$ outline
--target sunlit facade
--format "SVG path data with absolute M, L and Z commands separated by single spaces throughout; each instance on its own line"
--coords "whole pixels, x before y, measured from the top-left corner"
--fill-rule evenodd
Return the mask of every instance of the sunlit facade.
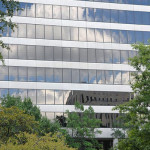
M 8 93 L 11 95 L 19 95 L 23 98 L 28 97 L 32 98 L 33 103 L 39 106 L 43 115 L 46 115 L 49 119 L 53 119 L 57 116 L 62 116 L 67 109 L 73 112 L 75 101 L 79 102 L 87 107 L 91 105 L 95 111 L 95 117 L 102 120 L 103 124 L 99 126 L 103 132 L 102 135 L 97 135 L 98 138 L 105 139 L 112 139 L 111 133 L 111 127 L 117 127 L 116 123 L 116 119 L 119 115 L 117 111 L 112 111 L 112 107 L 128 101 L 133 98 L 132 91 L 129 83 L 132 79 L 131 73 L 135 71 L 132 67 L 128 65 L 128 58 L 137 55 L 137 52 L 132 50 L 131 44 L 139 41 L 147 44 L 147 41 L 150 36 L 150 5 L 150 0 L 88 0 L 84 1 L 70 0 L 19 0 L 24 11 L 20 11 L 15 13 L 12 21 L 19 25 L 14 32 L 7 28 L 1 39 L 6 43 L 10 45 L 11 51 L 4 50 L 0 49 L 5 59 L 6 66 L 0 65 L 0 98 Z

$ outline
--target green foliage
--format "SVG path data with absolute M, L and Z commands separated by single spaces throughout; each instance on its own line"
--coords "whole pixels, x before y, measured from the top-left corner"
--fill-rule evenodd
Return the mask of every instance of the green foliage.
M 35 128 L 36 129 L 38 124 L 37 123 L 34 118 L 34 117 L 24 113 L 25 112 L 21 110 L 14 106 L 10 108 L 0 107 L 0 141 L 7 142 L 7 141 L 9 137 L 14 137 L 21 132 L 27 132 L 31 133 L 35 132 Z
M 138 72 L 134 74 L 134 78 L 131 84 L 133 90 L 135 95 L 135 98 L 127 103 L 124 104 L 116 107 L 115 109 L 119 109 L 120 113 L 124 113 L 124 116 L 121 118 L 124 122 L 124 127 L 126 128 L 127 138 L 125 139 L 120 140 L 118 147 L 119 150 L 150 150 L 150 111 L 148 108 L 150 105 L 150 45 L 145 45 L 141 43 L 139 44 L 132 45 L 134 49 L 138 50 L 138 55 L 133 58 L 129 59 L 131 64 Z
M 102 133 L 99 131 L 95 129 L 101 126 L 100 125 L 101 121 L 96 119 L 94 111 L 92 107 L 87 108 L 89 109 L 84 109 L 83 105 L 81 105 L 77 103 L 75 106 L 75 112 L 70 112 L 68 111 L 66 112 L 68 117 L 67 118 L 67 127 L 72 130 L 72 133 L 73 137 L 68 136 L 67 140 L 68 144 L 72 147 L 77 148 L 80 150 L 96 150 L 98 147 L 100 150 L 100 146 L 101 146 L 95 138 L 95 133 Z
M 23 133 L 19 134 L 16 138 L 9 138 L 9 140 L 7 144 L 2 144 L 0 148 L 2 150 L 77 150 L 73 148 L 71 148 L 67 145 L 66 145 L 65 141 L 65 137 L 61 135 L 62 134 L 56 132 L 56 133 L 52 135 L 50 134 L 46 134 L 45 136 L 39 137 L 37 135 L 33 134 Z

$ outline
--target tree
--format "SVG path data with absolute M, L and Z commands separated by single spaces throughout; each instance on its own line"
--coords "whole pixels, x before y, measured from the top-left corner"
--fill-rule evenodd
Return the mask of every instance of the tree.
M 140 44 L 136 44 L 132 45 L 133 49 L 138 50 L 138 55 L 133 58 L 130 58 L 130 63 L 137 71 L 137 72 L 133 74 L 133 79 L 134 78 L 131 84 L 131 86 L 135 95 L 134 99 L 122 105 L 116 107 L 115 109 L 119 110 L 119 112 L 124 114 L 122 118 L 119 118 L 123 120 L 124 124 L 123 124 L 126 130 L 127 138 L 122 139 L 119 141 L 118 148 L 120 150 L 150 150 L 150 109 L 147 107 L 150 107 L 150 45 L 145 45 L 141 43 Z
M 68 144 L 72 147 L 77 148 L 80 150 L 93 150 L 100 149 L 101 146 L 95 138 L 95 133 L 102 133 L 99 131 L 94 129 L 100 127 L 101 121 L 96 119 L 94 111 L 92 107 L 87 108 L 89 109 L 84 109 L 83 105 L 76 103 L 75 106 L 75 112 L 70 112 L 68 111 L 66 112 L 68 117 L 67 118 L 67 127 L 72 130 L 72 135 L 74 136 L 69 136 L 67 139 Z
M 23 10 L 20 7 L 19 2 L 18 2 L 14 0 L 1 0 L 0 3 L 0 38 L 3 34 L 3 33 L 7 32 L 7 28 L 8 28 L 13 31 L 14 31 L 14 29 L 16 26 L 16 24 L 11 21 L 11 19 L 13 16 L 14 12 L 18 11 L 19 10 Z M 0 41 L 0 46 L 3 48 L 5 48 L 9 50 L 9 46 L 5 45 L 1 39 Z M 1 51 L 0 53 L 0 59 L 3 63 L 4 62 L 3 57 Z

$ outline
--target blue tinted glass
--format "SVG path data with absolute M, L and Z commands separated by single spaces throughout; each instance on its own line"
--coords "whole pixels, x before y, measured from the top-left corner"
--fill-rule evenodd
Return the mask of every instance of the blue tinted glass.
M 141 4 L 143 0 L 134 0 L 134 4 L 139 5 Z
M 128 35 L 128 44 L 132 44 L 135 43 L 135 32 L 133 31 L 127 31 Z
M 129 4 L 133 4 L 133 0 L 126 0 L 126 3 Z
M 117 3 L 117 0 L 109 0 L 110 3 Z
M 120 43 L 125 44 L 127 43 L 127 31 L 120 31 Z
M 104 8 L 103 13 L 103 22 L 110 22 L 110 10 L 105 10 Z
M 144 44 L 149 44 L 148 41 L 149 39 L 150 41 L 150 32 L 144 32 Z
M 20 6 L 23 10 L 19 10 L 18 13 L 19 16 L 26 16 L 26 3 L 22 3 L 21 1 Z
M 120 41 L 119 38 L 120 40 L 119 35 L 119 30 L 112 30 L 112 43 L 120 43 Z
M 118 23 L 119 21 L 119 15 L 118 10 L 111 10 L 111 22 L 114 23 Z
M 102 9 L 95 9 L 94 13 L 95 11 L 95 21 L 98 22 L 102 22 L 103 20 L 103 16 L 102 18 L 103 14 L 102 11 L 103 13 Z
M 1 0 L 0 3 L 0 11 L 5 12 L 7 12 L 7 10 L 5 6 L 5 4 L 4 6 Z
M 118 0 L 118 3 L 126 4 L 126 0 Z
M 86 8 L 78 7 L 78 20 L 86 20 Z
M 88 71 L 86 70 L 80 70 L 80 83 L 88 83 Z
M 141 11 L 143 20 L 142 21 L 144 25 L 149 25 L 150 23 L 150 13 L 148 12 L 142 12 Z
M 8 93 L 8 89 L 0 89 L 0 96 L 1 98 L 7 95 Z
M 126 11 L 119 11 L 119 23 L 126 23 Z
M 142 19 L 142 13 L 138 11 L 137 13 L 135 10 L 134 14 L 135 24 L 143 24 Z
M 105 29 L 104 31 L 103 29 L 104 42 L 105 43 L 111 43 L 111 30 L 107 29 Z
M 19 92 L 18 89 L 9 89 L 9 95 L 12 96 L 18 96 Z
M 134 24 L 134 12 L 132 11 L 127 11 L 127 24 Z
M 143 42 L 143 32 L 139 31 L 135 31 L 136 43 L 139 42 Z
M 86 8 L 87 13 L 86 11 L 87 17 L 87 21 L 94 21 L 95 20 L 94 15 L 94 9 L 92 8 Z
M 3 35 L 1 36 L 6 37 L 8 34 L 8 27 L 5 26 L 3 22 L 2 24 L 0 21 L 0 27 L 4 29 L 3 32 L 1 29 L 0 31 L 0 35 Z

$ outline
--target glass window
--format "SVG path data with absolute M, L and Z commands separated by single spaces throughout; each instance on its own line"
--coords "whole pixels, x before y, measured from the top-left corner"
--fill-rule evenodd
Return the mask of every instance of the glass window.
M 96 70 L 89 70 L 89 84 L 96 84 Z
M 69 7 L 67 6 L 62 6 L 62 19 L 69 19 Z
M 71 48 L 71 61 L 74 62 L 79 62 L 79 49 L 77 48 Z
M 6 48 L 2 48 L 0 45 L 0 52 L 5 60 L 6 59 L 8 58 L 8 52 L 9 52 Z
M 104 31 L 103 29 L 104 42 L 105 43 L 111 43 L 111 31 L 109 29 L 105 29 Z
M 45 39 L 52 40 L 53 40 L 53 26 L 45 26 Z
M 72 69 L 72 83 L 79 83 L 79 70 L 77 69 Z
M 9 81 L 18 81 L 18 67 L 9 67 Z
M 105 59 L 105 63 L 112 63 L 112 50 L 104 50 Z
M 8 93 L 8 89 L 0 89 L 0 96 L 2 99 L 5 95 L 6 97 Z
M 70 27 L 62 27 L 62 40 L 70 40 Z
M 133 51 L 129 51 L 129 58 L 132 58 L 136 56 L 137 55 L 137 51 L 131 50 Z
M 45 5 L 45 18 L 52 18 L 52 5 Z
M 86 41 L 86 28 L 79 28 L 79 41 Z
M 88 83 L 88 70 L 80 70 L 80 83 Z
M 97 62 L 96 61 L 95 49 L 88 49 L 88 62 L 95 63 L 93 62 Z
M 126 11 L 122 10 L 124 11 L 120 10 L 119 11 L 119 23 L 126 23 L 127 22 L 126 19 Z
M 100 84 L 105 84 L 106 80 L 105 82 L 105 71 L 99 70 L 97 72 L 97 83 Z
M 136 43 L 141 42 L 143 42 L 143 38 L 144 40 L 143 36 L 143 32 L 139 31 L 135 31 Z
M 96 42 L 100 42 L 103 43 L 103 30 L 101 29 L 95 29 Z
M 99 63 L 104 63 L 104 50 L 102 50 L 96 49 L 96 62 Z
M 128 39 L 127 35 L 127 31 L 122 31 L 124 30 L 120 31 L 120 43 L 125 44 L 127 44 Z
M 79 49 L 80 56 L 79 54 L 80 58 L 80 62 L 87 62 L 87 49 L 84 49 L 83 48 Z
M 44 5 L 42 4 L 36 4 L 36 17 L 40 17 L 43 18 L 44 16 Z
M 54 73 L 52 68 L 46 68 L 46 82 L 54 82 Z
M 92 8 L 86 8 L 87 21 L 89 21 L 93 22 L 95 20 L 94 15 L 94 9 Z
M 25 38 L 26 36 L 26 24 L 18 24 L 18 37 L 21 38 Z
M 69 28 L 71 29 L 71 40 L 74 41 L 78 41 L 78 36 L 79 36 L 78 32 L 78 28 L 73 27 Z
M 28 90 L 28 96 L 31 100 L 33 104 L 36 104 L 36 90 Z
M 26 16 L 26 3 L 24 3 L 20 2 L 20 8 L 24 9 L 23 10 L 19 10 L 18 12 L 18 16 Z
M 47 112 L 46 112 L 46 116 L 49 120 L 53 121 L 54 119 L 54 113 L 49 112 L 51 113 Z
M 102 22 L 103 20 L 103 13 L 102 9 L 95 8 L 94 10 L 95 14 L 95 21 L 98 22 Z
M 141 12 L 142 14 L 142 21 L 143 25 L 150 25 L 150 13 L 148 12 Z
M 78 20 L 86 20 L 86 8 L 80 7 L 78 7 Z
M 144 31 L 144 44 L 150 44 L 148 41 L 150 38 L 150 32 L 146 31 L 145 33 Z
M 4 66 L 0 66 L 0 81 L 8 81 L 8 67 Z
M 128 64 L 128 61 L 129 55 L 128 51 L 121 51 L 121 64 Z
M 122 71 L 122 84 L 129 84 L 129 72 L 125 71 Z
M 36 46 L 36 59 L 39 60 L 44 60 L 44 46 Z
M 113 51 L 113 63 L 116 64 L 120 64 L 120 51 L 114 50 Z
M 87 41 L 94 42 L 95 42 L 95 31 L 94 33 L 95 29 L 88 28 L 87 31 Z
M 113 84 L 113 72 L 111 71 L 105 71 L 106 80 L 106 84 Z
M 119 14 L 118 10 L 111 10 L 111 22 L 114 23 L 118 23 L 119 21 Z
M 120 43 L 119 30 L 111 30 L 112 32 L 112 43 Z
M 21 100 L 25 100 L 23 99 L 27 98 L 27 90 L 21 89 L 19 89 L 18 94 L 21 98 Z
M 61 27 L 57 26 L 55 26 L 53 27 L 54 31 L 54 40 L 61 40 Z
M 27 59 L 27 55 L 26 46 L 22 45 L 18 45 L 18 59 Z
M 54 61 L 62 61 L 62 48 L 60 47 L 54 47 Z
M 67 104 L 71 95 L 71 91 L 64 91 L 64 104 Z
M 53 18 L 56 19 L 61 19 L 61 6 L 57 6 L 53 5 Z
M 27 58 L 30 60 L 35 60 L 36 58 L 35 50 L 35 46 L 27 46 Z
M 22 36 L 21 34 L 25 34 L 23 33 L 22 33 L 18 35 L 18 33 L 19 29 L 17 28 L 16 27 L 14 31 L 9 27 L 10 28 L 6 27 L 8 28 L 4 28 L 4 32 L 0 31 L 0 34 L 5 37 L 7 36 L 11 37 L 15 37 L 19 36 L 17 37 Z M 1 22 L 0 25 L 1 27 Z M 17 25 L 17 24 L 16 23 L 16 25 Z M 21 27 L 20 26 L 20 28 L 21 28 Z M 21 31 L 20 30 L 20 32 L 21 32 Z M 8 34 L 9 34 L 9 35 L 8 36 Z M 23 35 L 23 36 L 24 36 L 25 35 Z
M 135 11 L 134 14 L 135 24 L 143 24 L 142 21 L 142 13 L 139 11 Z
M 45 104 L 45 90 L 37 90 L 37 104 Z
M 128 44 L 132 44 L 135 43 L 135 32 L 133 31 L 127 31 L 128 37 Z
M 70 19 L 73 20 L 77 20 L 77 7 L 70 7 Z
M 110 22 L 110 10 L 103 9 L 103 22 Z
M 54 69 L 54 82 L 59 83 L 63 82 L 62 81 L 62 69 Z
M 35 82 L 37 80 L 36 77 L 37 75 L 36 68 L 28 68 L 28 81 L 31 82 Z
M 27 24 L 27 38 L 35 38 L 35 25 Z
M 55 90 L 55 104 L 63 104 L 63 91 Z
M 121 84 L 121 71 L 113 71 L 114 75 L 114 84 Z
M 53 47 L 45 47 L 45 60 L 53 61 Z
M 12 96 L 16 96 L 14 97 L 18 96 L 18 91 L 19 93 L 18 89 L 9 89 L 9 95 Z
M 36 25 L 36 38 L 43 39 L 44 39 L 44 25 Z
M 71 56 L 70 52 L 70 48 L 63 48 L 63 61 L 70 61 L 70 54 Z
M 45 68 L 37 68 L 37 82 L 45 82 Z
M 19 73 L 18 77 L 18 81 L 22 81 L 27 82 L 28 81 L 27 68 L 28 67 L 18 67 L 18 75 Z
M 63 69 L 63 83 L 71 83 L 71 69 Z
M 127 13 L 127 24 L 134 24 L 134 12 L 132 11 L 126 11 Z
M 52 90 L 46 90 L 46 104 L 54 104 L 54 91 Z
M 9 58 L 12 59 L 17 59 L 18 58 L 18 54 L 17 51 L 18 53 L 17 49 L 17 45 L 9 45 L 10 48 L 9 53 Z
M 30 17 L 35 17 L 35 4 L 29 3 L 27 3 L 27 16 Z

